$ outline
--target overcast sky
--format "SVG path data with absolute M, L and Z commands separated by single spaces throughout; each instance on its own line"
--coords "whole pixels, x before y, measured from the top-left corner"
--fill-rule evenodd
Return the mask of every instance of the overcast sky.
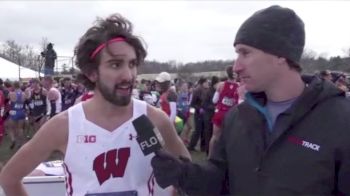
M 0 1 L 0 43 L 10 39 L 22 44 L 29 44 L 39 49 L 43 36 L 55 44 L 55 49 L 59 56 L 72 56 L 74 47 L 81 35 L 90 27 L 97 16 L 104 17 L 117 12 L 129 19 L 134 25 L 136 34 L 143 37 L 148 46 L 148 60 L 168 61 L 172 60 L 185 63 L 206 60 L 232 59 L 236 58 L 232 44 L 237 30 L 244 20 L 260 9 L 276 4 L 294 9 L 299 16 L 304 20 L 306 31 L 306 47 L 326 57 L 345 54 L 344 50 L 350 47 L 350 27 L 347 23 L 350 18 L 350 1 L 171 1 L 167 2 L 159 1 L 121 1 L 76 1 L 72 2 L 66 1 Z

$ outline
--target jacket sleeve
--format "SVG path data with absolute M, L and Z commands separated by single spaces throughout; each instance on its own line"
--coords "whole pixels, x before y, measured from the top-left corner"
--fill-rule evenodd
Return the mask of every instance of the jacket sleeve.
M 341 155 L 337 157 L 340 159 L 336 162 L 336 169 L 338 169 L 338 173 L 336 181 L 337 185 L 335 188 L 337 196 L 338 195 L 350 195 L 350 185 L 349 187 L 350 179 L 350 145 L 347 145 L 347 147 L 344 151 L 339 154 Z
M 188 194 L 203 195 L 210 195 L 215 194 L 219 195 L 223 185 L 227 171 L 226 142 L 230 142 L 229 136 L 232 120 L 234 113 L 235 112 L 231 111 L 225 117 L 221 136 L 218 142 L 215 143 L 212 155 L 207 161 L 197 164 L 189 164 L 186 169 L 186 173 L 180 183 L 181 188 Z
M 196 109 L 197 110 L 201 109 L 200 108 L 200 93 L 198 89 L 195 89 L 193 93 L 193 96 L 191 101 L 190 106 Z
M 207 111 L 215 110 L 215 104 L 212 102 L 214 94 L 215 94 L 215 89 L 210 89 L 210 91 L 206 94 L 205 99 L 203 106 L 203 108 Z
M 341 100 L 337 100 L 337 104 L 333 104 L 334 109 L 338 111 L 339 116 L 343 116 L 343 118 L 335 119 L 330 119 L 335 122 L 334 125 L 335 129 L 338 131 L 334 139 L 333 143 L 337 145 L 337 147 L 334 152 L 335 162 L 335 184 L 333 192 L 334 195 L 350 195 L 350 121 L 344 116 L 348 116 L 350 113 L 350 105 L 349 107 L 350 101 L 347 99 L 342 99 L 346 101 L 342 104 Z
M 180 186 L 187 194 L 192 195 L 217 195 L 220 193 L 225 175 L 225 169 L 220 167 L 217 163 L 210 161 L 206 161 L 201 163 L 195 164 L 191 164 L 187 166 L 186 173 L 183 177 L 180 182 Z

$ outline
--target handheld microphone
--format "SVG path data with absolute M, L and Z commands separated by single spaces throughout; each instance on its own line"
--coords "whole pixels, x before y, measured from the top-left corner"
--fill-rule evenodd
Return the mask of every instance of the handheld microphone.
M 144 155 L 146 156 L 161 149 L 164 144 L 164 141 L 158 129 L 154 127 L 154 126 L 147 116 L 144 114 L 132 121 L 133 126 L 134 126 L 137 133 L 137 135 L 136 139 Z
M 154 152 L 155 153 L 156 153 L 163 148 L 161 147 L 164 146 L 164 141 L 158 129 L 155 127 L 147 116 L 144 114 L 132 121 L 133 126 L 134 126 L 137 133 L 137 135 L 136 139 L 144 155 L 146 156 Z M 178 187 L 176 187 L 179 195 L 183 196 L 186 194 Z

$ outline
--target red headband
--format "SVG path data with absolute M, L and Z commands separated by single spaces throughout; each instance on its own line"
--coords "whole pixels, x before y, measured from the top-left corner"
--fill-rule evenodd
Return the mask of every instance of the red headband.
M 96 56 L 102 49 L 106 47 L 106 43 L 104 43 L 100 45 L 92 52 L 92 54 L 90 55 L 90 59 L 93 60 Z M 110 39 L 107 43 L 109 44 L 114 42 L 118 42 L 125 41 L 125 38 L 121 37 L 115 37 L 117 38 Z

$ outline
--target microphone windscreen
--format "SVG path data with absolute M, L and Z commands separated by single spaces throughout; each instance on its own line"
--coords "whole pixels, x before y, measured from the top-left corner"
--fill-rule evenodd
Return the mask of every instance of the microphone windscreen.
M 163 140 L 160 133 L 159 132 L 154 126 L 150 120 L 146 115 L 141 115 L 141 116 L 132 121 L 132 123 L 137 133 L 137 137 L 136 139 L 142 151 L 145 156 L 149 154 L 157 151 L 161 149 L 162 148 Z

